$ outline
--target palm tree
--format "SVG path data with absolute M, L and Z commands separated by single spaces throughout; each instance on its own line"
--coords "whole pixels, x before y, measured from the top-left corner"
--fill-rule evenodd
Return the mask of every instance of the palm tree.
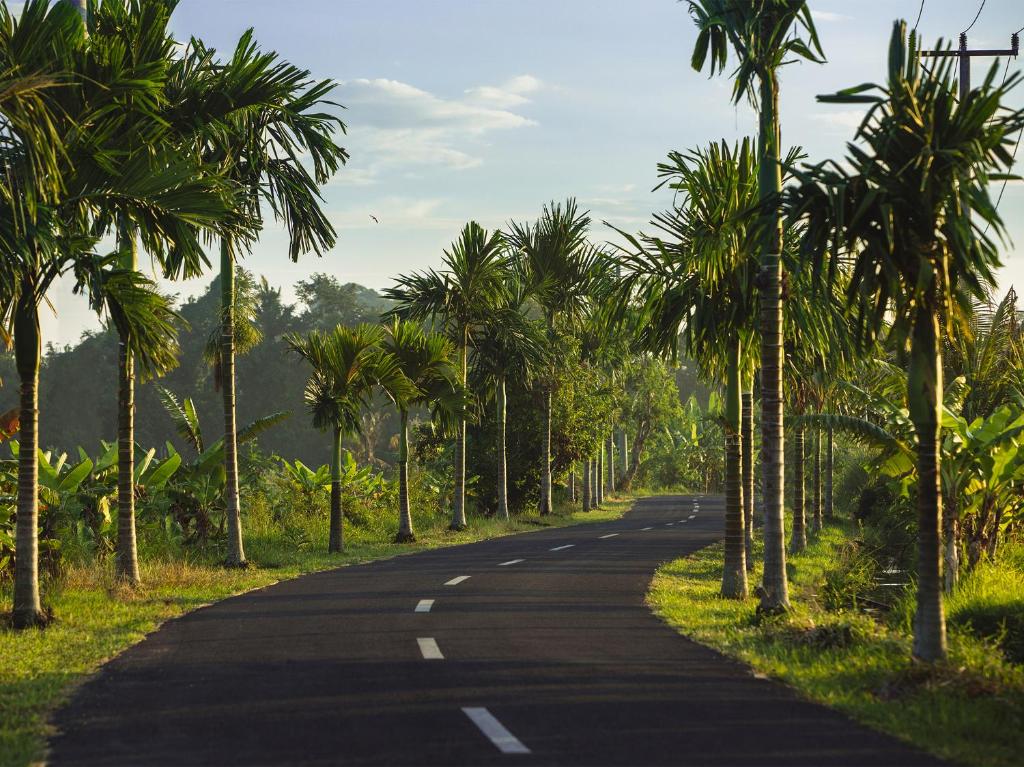
M 459 239 L 444 252 L 444 273 L 431 270 L 398 278 L 397 285 L 383 292 L 385 296 L 399 303 L 391 314 L 404 319 L 437 319 L 456 345 L 460 359 L 460 382 L 465 388 L 468 374 L 468 351 L 490 308 L 499 304 L 504 290 L 503 275 L 506 270 L 505 242 L 500 232 L 489 232 L 472 220 L 463 229 Z M 466 528 L 465 494 L 466 468 L 466 419 L 463 415 L 457 426 L 455 461 L 455 486 L 451 526 L 452 531 Z
M 145 163 L 154 153 L 179 158 L 181 185 L 173 204 L 157 212 L 146 206 L 150 201 L 127 198 L 110 200 L 101 212 L 99 226 L 118 237 L 117 269 L 131 271 L 138 269 L 137 247 L 140 236 L 146 250 L 169 272 L 181 270 L 187 276 L 199 275 L 206 258 L 198 238 L 200 227 L 212 227 L 232 213 L 226 196 L 210 199 L 209 186 L 219 181 L 211 168 L 204 167 L 194 149 L 195 125 L 179 126 L 166 117 L 177 107 L 169 98 L 182 90 L 173 83 L 176 71 L 181 65 L 175 54 L 176 43 L 166 32 L 175 3 L 162 0 L 104 0 L 88 18 L 90 45 L 107 44 L 122 45 L 133 70 L 146 73 L 154 88 L 155 111 L 151 102 L 132 99 L 126 104 L 124 129 L 114 139 L 118 150 Z M 116 322 L 119 339 L 118 395 L 118 538 L 115 562 L 118 578 L 135 585 L 140 581 L 135 535 L 134 436 L 135 368 L 133 342 L 122 322 Z M 205 187 L 199 184 L 207 176 Z
M 646 321 L 640 335 L 648 350 L 675 353 L 681 330 L 688 355 L 695 359 L 708 377 L 726 380 L 726 541 L 722 596 L 741 599 L 747 597 L 745 516 L 743 498 L 741 384 L 745 372 L 744 351 L 753 345 L 755 231 L 749 214 L 756 204 L 758 172 L 751 141 L 745 140 L 733 148 L 724 142 L 688 154 L 672 153 L 667 164 L 659 166 L 661 174 L 681 198 L 672 211 L 655 216 L 654 224 L 666 238 L 623 234 L 633 248 L 621 261 L 629 273 L 622 282 L 626 294 L 642 297 Z
M 145 363 L 165 361 L 173 348 L 167 303 L 152 291 L 152 284 L 132 271 L 118 268 L 115 259 L 93 253 L 104 210 L 132 203 L 141 221 L 153 226 L 177 206 L 183 186 L 186 204 L 194 207 L 198 221 L 208 223 L 225 209 L 222 184 L 197 172 L 193 160 L 159 150 L 144 158 L 119 152 L 118 143 L 135 110 L 159 101 L 154 83 L 133 66 L 125 48 L 100 35 L 87 39 L 78 10 L 62 2 L 51 7 L 43 0 L 29 0 L 18 19 L 0 7 L 0 69 L 16 81 L 28 75 L 30 82 L 60 82 L 62 87 L 50 87 L 45 100 L 31 105 L 34 128 L 11 100 L 32 97 L 30 83 L 22 86 L 24 93 L 9 92 L 5 98 L 3 160 L 7 170 L 2 193 L 5 256 L 0 276 L 1 316 L 13 333 L 17 366 L 22 387 L 22 449 L 19 454 L 18 533 L 19 548 L 15 590 L 14 624 L 21 627 L 42 621 L 37 576 L 37 396 L 41 339 L 37 311 L 54 279 L 73 269 L 80 285 L 96 297 L 106 290 L 109 311 L 118 327 L 128 333 Z M 36 145 L 43 129 L 53 155 Z
M 588 213 L 579 211 L 575 200 L 570 198 L 564 205 L 553 202 L 543 208 L 541 217 L 534 223 L 510 223 L 508 236 L 510 245 L 518 254 L 522 271 L 532 298 L 539 306 L 543 315 L 550 348 L 554 348 L 557 333 L 571 328 L 582 312 L 590 292 L 590 277 L 595 256 L 593 247 L 587 242 L 587 234 L 591 221 Z M 546 427 L 543 446 L 540 503 L 541 516 L 552 511 L 551 482 L 552 374 L 543 383 Z
M 537 370 L 545 363 L 546 341 L 543 330 L 525 316 L 524 307 L 527 297 L 524 282 L 514 273 L 507 277 L 501 303 L 490 311 L 476 340 L 473 358 L 475 375 L 493 392 L 498 426 L 498 440 L 497 517 L 509 521 L 506 454 L 506 429 L 507 425 L 506 384 L 510 376 L 526 385 L 530 385 Z
M 380 348 L 384 330 L 379 326 L 363 323 L 354 327 L 338 326 L 332 331 L 313 330 L 306 336 L 291 334 L 284 338 L 288 346 L 311 366 L 312 372 L 306 384 L 305 400 L 311 414 L 314 427 L 332 432 L 329 553 L 337 553 L 343 551 L 342 478 L 342 438 L 359 432 L 361 425 L 361 411 L 368 406 L 376 385 L 395 392 L 410 388 L 400 369 L 398 361 Z
M 907 34 L 905 22 L 896 22 L 891 36 L 887 85 L 868 84 L 819 99 L 838 103 L 868 103 L 870 108 L 848 150 L 847 165 L 822 164 L 804 169 L 790 199 L 793 217 L 807 220 L 806 251 L 827 284 L 845 258 L 852 264 L 847 298 L 859 337 L 870 340 L 884 331 L 898 348 L 908 348 L 907 401 L 916 439 L 918 539 L 918 582 L 913 655 L 929 663 L 946 657 L 946 641 L 942 594 L 940 531 L 942 516 L 939 445 L 943 395 L 940 339 L 943 326 L 951 333 L 973 297 L 980 299 L 994 282 L 999 253 L 987 230 L 1003 235 L 1003 223 L 986 189 L 991 174 L 1012 166 L 1012 136 L 1024 127 L 1024 111 L 1003 108 L 1006 93 L 1021 80 L 1016 74 L 997 85 L 995 69 L 963 99 L 957 100 L 949 59 L 925 73 L 920 63 L 916 33 Z
M 782 188 L 778 68 L 797 57 L 820 62 L 822 51 L 806 0 L 689 0 L 689 8 L 699 31 L 691 62 L 698 72 L 707 65 L 712 75 L 725 70 L 730 45 L 738 61 L 734 75 L 733 100 L 738 103 L 744 96 L 753 99 L 756 79 L 759 114 L 758 165 L 762 239 L 759 280 L 761 353 L 760 357 L 762 456 L 764 523 L 764 568 L 761 606 L 768 611 L 785 610 L 789 603 L 785 561 L 784 520 L 784 441 L 782 371 L 783 367 L 782 272 L 782 238 L 781 221 L 776 200 Z M 806 40 L 797 31 L 801 27 Z
M 250 29 L 241 38 L 230 60 L 216 63 L 213 52 L 194 40 L 189 62 L 204 75 L 196 79 L 205 93 L 187 89 L 178 111 L 183 117 L 195 109 L 194 119 L 212 117 L 199 135 L 202 154 L 242 191 L 236 202 L 237 212 L 253 223 L 248 235 L 226 233 L 220 237 L 221 343 L 220 365 L 225 431 L 226 502 L 228 525 L 227 566 L 246 567 L 242 536 L 239 494 L 235 392 L 235 263 L 262 227 L 264 207 L 288 227 L 290 259 L 311 251 L 319 255 L 335 245 L 336 233 L 321 207 L 320 187 L 347 161 L 348 153 L 333 140 L 335 132 L 346 128 L 338 117 L 323 111 L 335 86 L 331 81 L 312 81 L 309 72 L 280 60 L 276 53 L 263 53 L 257 48 Z
M 421 324 L 415 321 L 393 318 L 392 322 L 385 326 L 385 334 L 381 343 L 383 349 L 395 359 L 402 378 L 384 382 L 384 388 L 398 408 L 400 416 L 399 455 L 399 525 L 395 543 L 412 542 L 415 538 L 410 507 L 408 466 L 409 458 L 408 423 L 410 408 L 429 405 L 435 414 L 450 418 L 459 418 L 468 407 L 466 390 L 460 382 L 460 374 L 455 361 L 456 355 L 453 343 L 442 334 L 425 332 Z

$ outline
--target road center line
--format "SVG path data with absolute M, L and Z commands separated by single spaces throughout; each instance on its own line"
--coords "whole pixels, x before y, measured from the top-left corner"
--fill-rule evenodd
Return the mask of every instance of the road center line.
M 523 559 L 513 559 L 499 564 L 498 566 L 508 566 L 520 563 L 526 560 Z
M 653 530 L 653 527 L 646 527 L 641 529 L 643 530 L 641 531 L 648 531 Z
M 413 612 L 420 613 L 426 613 L 430 612 L 435 600 L 431 599 L 423 599 L 419 600 Z
M 610 538 L 619 535 L 618 533 L 611 533 L 605 535 L 599 536 L 599 538 L 604 539 Z
M 674 524 L 673 522 L 664 523 L 666 524 L 666 526 L 673 526 Z
M 559 551 L 567 549 L 572 547 L 576 544 L 568 544 L 560 546 L 559 546 L 549 549 L 549 551 Z
M 449 586 L 454 586 L 459 584 L 469 579 L 472 576 L 465 575 L 461 575 L 463 576 L 458 576 L 446 582 L 444 585 Z
M 464 707 L 461 709 L 489 740 L 503 753 L 512 753 L 527 754 L 531 751 L 497 720 L 485 707 Z
M 691 515 L 687 518 L 690 520 L 694 519 L 696 515 Z
M 430 660 L 435 660 L 444 658 L 434 638 L 427 637 L 423 638 L 417 638 L 417 642 L 423 658 Z

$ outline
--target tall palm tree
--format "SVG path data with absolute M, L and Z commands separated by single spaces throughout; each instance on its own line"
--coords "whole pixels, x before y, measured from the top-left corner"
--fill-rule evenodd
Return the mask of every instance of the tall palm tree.
M 476 339 L 473 358 L 475 377 L 485 382 L 485 386 L 493 392 L 498 426 L 498 438 L 497 517 L 503 520 L 510 519 L 508 504 L 506 447 L 507 409 L 506 384 L 510 376 L 528 386 L 546 359 L 546 341 L 543 330 L 537 323 L 527 318 L 524 313 L 527 296 L 524 283 L 514 272 L 508 276 L 501 303 L 489 312 Z
M 640 334 L 649 350 L 677 353 L 677 340 L 682 332 L 687 354 L 696 361 L 709 377 L 724 380 L 726 392 L 726 545 L 722 587 L 723 596 L 741 599 L 747 597 L 745 516 L 743 506 L 741 383 L 745 372 L 744 349 L 751 347 L 755 334 L 753 324 L 755 301 L 753 282 L 756 266 L 756 231 L 749 213 L 757 204 L 758 170 L 752 143 L 746 139 L 732 148 L 725 141 L 688 154 L 673 153 L 659 171 L 678 195 L 674 210 L 656 216 L 654 222 L 663 237 L 623 235 L 633 248 L 621 260 L 628 273 L 622 282 L 625 291 L 644 300 L 647 321 Z
M 510 245 L 517 253 L 529 291 L 542 312 L 550 348 L 554 348 L 557 333 L 571 328 L 581 314 L 588 298 L 595 251 L 586 238 L 591 221 L 589 213 L 580 211 L 575 200 L 570 197 L 564 205 L 553 202 L 543 208 L 541 217 L 534 223 L 510 223 L 508 237 Z M 552 412 L 551 404 L 553 371 L 549 371 L 548 379 L 542 382 L 546 423 L 543 446 L 540 503 L 541 516 L 552 511 L 551 444 Z
M 467 384 L 469 350 L 489 310 L 501 302 L 504 289 L 503 276 L 507 268 L 504 238 L 499 231 L 489 232 L 472 220 L 463 229 L 459 239 L 444 252 L 444 272 L 430 270 L 398 278 L 394 287 L 383 292 L 385 296 L 398 302 L 391 314 L 406 319 L 436 319 L 456 345 L 460 359 L 460 381 L 464 388 Z M 457 424 L 455 462 L 455 486 L 451 526 L 453 530 L 465 530 L 466 417 L 462 416 Z
M 460 418 L 468 406 L 468 396 L 460 380 L 460 372 L 457 366 L 455 348 L 451 340 L 439 333 L 426 333 L 421 324 L 415 321 L 395 318 L 386 327 L 381 345 L 395 360 L 403 378 L 384 382 L 384 388 L 398 408 L 400 417 L 399 450 L 399 524 L 395 542 L 399 543 L 415 541 L 410 503 L 408 466 L 409 458 L 408 423 L 410 407 L 429 406 L 435 414 L 450 418 Z
M 918 582 L 913 654 L 922 661 L 937 661 L 947 654 L 942 596 L 940 529 L 942 514 L 939 445 L 943 395 L 941 336 L 943 326 L 951 333 L 974 297 L 980 299 L 994 282 L 999 253 L 987 230 L 1003 235 L 1004 225 L 986 189 L 991 175 L 1011 167 L 1013 136 L 1024 127 L 1024 111 L 1004 108 L 1006 93 L 1020 82 L 1017 74 L 998 84 L 995 69 L 963 99 L 957 99 L 949 59 L 927 73 L 920 64 L 916 33 L 907 34 L 905 22 L 896 22 L 891 36 L 886 85 L 867 84 L 820 99 L 833 102 L 871 105 L 848 150 L 846 164 L 825 163 L 804 169 L 790 199 L 794 218 L 807 220 L 805 251 L 828 282 L 844 258 L 852 263 L 847 299 L 860 338 L 871 339 L 885 331 L 898 348 L 908 348 L 907 402 L 916 437 L 918 542 Z
M 151 340 L 171 351 L 174 339 L 165 336 L 169 309 L 147 280 L 116 265 L 117 260 L 94 253 L 103 210 L 133 203 L 141 220 L 154 227 L 184 199 L 201 221 L 209 222 L 226 208 L 220 183 L 198 171 L 192 159 L 158 151 L 144 158 L 119 152 L 118 143 L 134 110 L 157 103 L 158 95 L 144 68 L 135 69 L 125 47 L 100 36 L 88 39 L 79 12 L 63 2 L 50 7 L 46 0 L 29 0 L 17 19 L 0 6 L 0 70 L 15 78 L 52 79 L 62 86 L 49 88 L 45 102 L 34 106 L 36 120 L 44 123 L 55 154 L 46 179 L 42 174 L 44 156 L 36 145 L 39 130 L 29 128 L 16 109 L 6 109 L 3 150 L 6 173 L 2 196 L 5 248 L 0 285 L 3 321 L 13 332 L 18 370 L 22 385 L 22 449 L 19 457 L 18 532 L 19 548 L 15 592 L 14 623 L 19 626 L 33 625 L 42 619 L 37 576 L 37 396 L 41 340 L 37 310 L 54 278 L 73 270 L 80 286 L 96 296 L 106 289 L 114 322 L 132 336 L 133 352 L 156 362 L 143 347 Z
M 189 63 L 204 75 L 198 81 L 209 97 L 190 89 L 178 112 L 185 117 L 192 108 L 203 116 L 221 109 L 225 113 L 209 121 L 200 134 L 200 149 L 205 160 L 213 164 L 242 191 L 236 200 L 237 210 L 253 223 L 248 235 L 224 234 L 220 240 L 221 319 L 221 349 L 220 366 L 225 432 L 226 504 L 228 524 L 227 566 L 244 567 L 246 562 L 242 537 L 238 473 L 235 377 L 235 292 L 236 262 L 262 228 L 264 208 L 288 227 L 290 259 L 312 251 L 319 255 L 334 246 L 337 234 L 321 207 L 320 187 L 347 161 L 348 152 L 335 142 L 335 132 L 346 130 L 343 121 L 323 109 L 334 105 L 329 99 L 336 85 L 330 81 L 314 81 L 308 72 L 281 60 L 276 53 L 259 51 L 250 29 L 241 37 L 230 60 L 217 63 L 215 53 L 193 40 Z
M 764 565 L 762 607 L 770 611 L 785 610 L 789 604 L 785 560 L 783 484 L 784 466 L 783 390 L 782 250 L 781 221 L 776 200 L 781 190 L 781 137 L 779 123 L 779 68 L 793 59 L 821 60 L 822 51 L 806 0 L 689 0 L 690 12 L 699 31 L 691 62 L 698 72 L 707 66 L 712 75 L 725 70 L 730 46 L 737 60 L 733 76 L 733 99 L 737 102 L 746 97 L 756 100 L 759 113 L 758 164 L 762 238 L 759 280 L 760 318 L 761 431 L 764 520 Z
M 342 438 L 357 433 L 362 426 L 361 413 L 368 405 L 375 388 L 379 385 L 390 390 L 400 390 L 403 386 L 409 388 L 396 359 L 381 349 L 382 327 L 363 323 L 354 327 L 338 326 L 330 331 L 315 330 L 304 336 L 290 334 L 284 338 L 290 349 L 304 359 L 313 369 L 306 385 L 305 398 L 315 428 L 330 431 L 332 437 L 329 553 L 342 552 L 344 543 L 341 482 Z
M 138 241 L 166 271 L 183 271 L 186 276 L 197 276 L 206 262 L 199 239 L 200 227 L 211 227 L 228 219 L 232 211 L 227 199 L 220 200 L 220 209 L 211 208 L 208 191 L 195 183 L 206 175 L 211 183 L 218 181 L 212 168 L 204 167 L 194 148 L 195 127 L 189 123 L 183 132 L 174 120 L 166 119 L 176 107 L 169 98 L 182 91 L 173 82 L 176 68 L 180 68 L 175 42 L 167 31 L 176 0 L 105 0 L 87 17 L 90 45 L 123 45 L 131 69 L 144 74 L 153 85 L 153 94 L 147 99 L 134 98 L 125 102 L 124 129 L 114 138 L 117 150 L 144 163 L 156 153 L 184 160 L 178 199 L 155 217 L 146 200 L 127 198 L 109 200 L 99 217 L 98 225 L 118 239 L 117 269 L 131 271 L 138 269 Z M 119 337 L 118 394 L 118 537 L 115 561 L 118 578 L 135 585 L 140 581 L 135 534 L 134 432 L 135 366 L 133 343 L 123 323 L 116 323 Z

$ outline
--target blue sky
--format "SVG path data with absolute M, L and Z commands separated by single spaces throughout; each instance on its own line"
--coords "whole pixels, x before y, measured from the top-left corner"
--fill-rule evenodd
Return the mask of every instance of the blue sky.
M 321 77 L 337 80 L 352 161 L 324 191 L 328 213 L 340 233 L 337 247 L 322 258 L 307 256 L 296 265 L 288 261 L 283 230 L 271 225 L 245 264 L 289 293 L 294 282 L 317 270 L 376 288 L 387 287 L 396 274 L 435 265 L 464 222 L 473 218 L 489 228 L 537 216 L 544 201 L 574 196 L 596 219 L 592 238 L 602 242 L 613 234 L 601 221 L 634 231 L 668 203 L 664 193 L 653 194 L 656 164 L 671 149 L 688 149 L 724 137 L 731 139 L 757 131 L 751 108 L 731 105 L 729 78 L 709 79 L 688 65 L 695 34 L 684 4 L 671 0 L 182 0 L 174 19 L 175 33 L 183 40 L 192 35 L 228 52 L 245 29 L 253 26 L 260 44 Z M 782 78 L 782 123 L 785 143 L 802 145 L 812 158 L 837 157 L 859 120 L 854 109 L 816 104 L 814 95 L 883 77 L 886 47 L 894 18 L 916 18 L 920 0 L 812 0 L 828 63 L 788 66 Z M 1024 26 L 1024 5 L 1018 0 L 989 0 L 970 34 L 971 46 L 1008 47 L 1010 32 Z M 1016 245 L 1007 245 L 1000 287 L 1024 286 L 1024 182 L 1010 183 L 1001 206 Z M 75 343 L 83 329 L 97 325 L 82 301 L 63 284 L 51 296 L 58 314 L 43 319 L 47 341 Z M 979 6 L 974 0 L 925 0 L 920 29 L 927 39 L 954 37 L 970 23 Z M 207 280 L 168 287 L 184 296 L 198 291 Z M 1024 86 L 1013 94 L 1014 104 L 1024 103 Z M 978 79 L 988 64 L 975 60 Z

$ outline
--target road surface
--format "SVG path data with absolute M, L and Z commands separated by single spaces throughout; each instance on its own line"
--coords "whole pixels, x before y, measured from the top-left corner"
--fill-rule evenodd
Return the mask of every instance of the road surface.
M 643 599 L 657 566 L 722 538 L 723 502 L 715 497 L 675 496 L 643 499 L 622 520 L 541 531 L 313 574 L 221 602 L 172 621 L 103 668 L 54 718 L 58 729 L 47 761 L 53 765 L 843 765 L 932 765 L 934 759 L 799 697 L 780 684 L 754 677 L 746 668 L 684 638 L 651 614 Z

